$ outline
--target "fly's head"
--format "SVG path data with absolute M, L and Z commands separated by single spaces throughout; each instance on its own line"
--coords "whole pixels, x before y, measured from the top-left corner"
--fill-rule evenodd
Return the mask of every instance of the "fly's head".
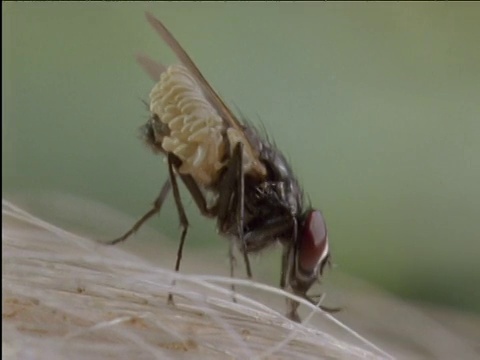
M 326 265 L 330 265 L 330 256 L 327 230 L 324 218 L 321 212 L 317 210 L 309 210 L 300 222 L 298 228 L 297 239 L 289 259 L 289 284 L 294 294 L 304 298 L 315 304 L 314 300 L 307 296 L 307 292 L 323 273 Z M 299 320 L 296 310 L 300 304 L 291 300 L 289 313 L 290 319 Z M 321 307 L 323 310 L 330 310 L 325 308 Z

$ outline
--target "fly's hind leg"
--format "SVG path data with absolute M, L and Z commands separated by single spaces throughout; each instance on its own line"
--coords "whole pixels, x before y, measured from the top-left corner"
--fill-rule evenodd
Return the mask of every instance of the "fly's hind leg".
M 180 222 L 180 226 L 182 227 L 182 232 L 179 245 L 177 252 L 177 257 L 175 267 L 175 271 L 178 272 L 180 267 L 180 263 L 182 258 L 184 244 L 189 224 L 186 215 L 181 199 L 177 181 L 175 176 L 174 167 L 178 160 L 173 154 L 168 154 L 168 163 L 169 175 L 170 181 L 172 185 L 173 194 Z M 173 297 L 172 293 L 169 293 L 167 302 L 170 304 L 173 304 Z M 172 282 L 172 286 L 175 285 L 175 278 Z
M 182 163 L 178 157 L 171 153 L 168 155 L 169 181 L 171 182 L 173 191 L 174 198 L 180 222 L 180 226 L 183 228 L 179 245 L 177 252 L 177 257 L 175 267 L 175 272 L 179 271 L 181 261 L 183 253 L 183 249 L 189 224 L 181 199 L 175 172 L 173 171 L 180 167 Z M 178 174 L 194 200 L 195 203 L 202 214 L 207 217 L 215 217 L 216 215 L 215 209 L 209 209 L 204 195 L 191 175 Z M 173 304 L 173 295 L 169 292 L 168 299 L 168 303 Z M 175 279 L 171 284 L 175 286 Z
M 166 180 L 161 189 L 160 193 L 154 202 L 152 209 L 145 214 L 133 225 L 131 229 L 126 232 L 125 234 L 118 238 L 107 242 L 104 244 L 110 245 L 114 245 L 121 242 L 125 241 L 129 237 L 137 231 L 138 231 L 141 226 L 155 214 L 159 213 L 166 198 L 171 188 L 171 184 L 169 179 Z

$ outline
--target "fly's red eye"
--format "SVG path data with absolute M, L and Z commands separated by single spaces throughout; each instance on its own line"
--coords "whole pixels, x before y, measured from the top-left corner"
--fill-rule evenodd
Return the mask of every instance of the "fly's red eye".
M 308 214 L 303 226 L 303 230 L 299 241 L 298 258 L 298 262 L 300 269 L 307 273 L 311 273 L 314 272 L 318 265 L 327 258 L 329 254 L 328 239 L 326 225 L 323 217 L 320 211 L 313 210 Z

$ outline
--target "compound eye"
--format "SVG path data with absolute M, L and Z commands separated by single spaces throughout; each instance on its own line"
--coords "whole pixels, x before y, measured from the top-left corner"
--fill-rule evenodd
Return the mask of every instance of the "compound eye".
M 303 230 L 301 233 L 298 252 L 298 265 L 303 272 L 310 274 L 314 272 L 320 264 L 322 264 L 328 259 L 329 253 L 328 239 L 326 225 L 323 216 L 320 211 L 314 210 L 309 213 L 303 225 Z

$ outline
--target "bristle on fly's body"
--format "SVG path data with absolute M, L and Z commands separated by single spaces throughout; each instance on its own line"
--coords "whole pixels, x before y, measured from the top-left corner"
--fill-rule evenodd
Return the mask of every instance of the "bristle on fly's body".
M 160 81 L 155 85 L 150 94 L 150 112 L 156 115 L 161 122 L 167 125 L 170 131 L 167 136 L 163 136 L 161 145 L 165 152 L 174 154 L 183 162 L 178 171 L 183 174 L 189 174 L 202 185 L 209 186 L 216 181 L 227 158 L 227 151 L 231 152 L 237 143 L 246 141 L 244 134 L 234 128 L 229 128 L 212 105 L 208 102 L 199 85 L 187 69 L 181 65 L 173 65 L 161 74 Z M 243 160 L 245 173 L 252 171 L 252 164 L 255 160 L 250 153 L 244 152 Z

